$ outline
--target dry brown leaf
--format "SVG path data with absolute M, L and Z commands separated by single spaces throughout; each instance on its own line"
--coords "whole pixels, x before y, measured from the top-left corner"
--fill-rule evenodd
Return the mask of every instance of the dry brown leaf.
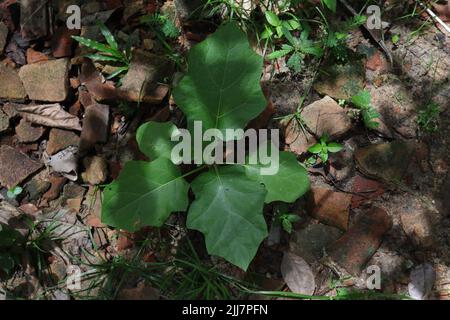
M 310 267 L 306 261 L 301 257 L 290 252 L 285 252 L 282 262 L 281 267 L 281 272 L 284 280 L 288 286 L 291 291 L 295 293 L 307 295 L 312 295 L 315 290 L 315 279 L 312 271 Z
M 50 127 L 54 127 L 64 129 L 76 130 L 81 131 L 81 126 L 78 117 L 74 116 L 67 112 L 62 108 L 60 104 L 56 103 L 55 104 L 35 105 L 25 105 L 15 104 L 13 105 L 18 113 L 24 118 L 28 121 L 32 123 Z

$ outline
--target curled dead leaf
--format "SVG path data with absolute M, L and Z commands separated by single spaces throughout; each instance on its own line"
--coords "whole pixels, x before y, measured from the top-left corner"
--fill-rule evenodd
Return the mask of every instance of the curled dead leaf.
M 69 113 L 65 111 L 59 103 L 54 104 L 36 105 L 30 104 L 32 105 L 11 104 L 20 115 L 29 122 L 41 125 L 50 127 L 54 127 L 64 129 L 76 130 L 81 131 L 81 126 L 78 117 L 74 116 Z

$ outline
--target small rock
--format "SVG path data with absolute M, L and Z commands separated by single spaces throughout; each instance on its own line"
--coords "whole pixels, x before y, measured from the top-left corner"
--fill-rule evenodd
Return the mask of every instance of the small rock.
M 335 99 L 341 99 L 350 100 L 352 96 L 356 95 L 364 86 L 365 74 L 364 66 L 360 63 L 353 63 L 355 64 L 347 63 L 349 64 L 342 65 L 336 64 L 328 67 L 326 77 L 321 79 L 314 84 L 314 89 L 322 95 L 327 95 Z
M 9 116 L 6 114 L 0 109 L 0 133 L 7 130 L 9 127 Z
M 26 203 L 28 204 L 21 205 L 18 209 L 29 216 L 34 217 L 37 215 L 41 212 L 35 205 L 31 203 Z
M 64 185 L 67 182 L 67 178 L 58 176 L 51 176 L 49 180 L 50 180 L 51 186 L 49 190 L 43 195 L 43 199 L 47 201 L 50 201 L 54 200 L 58 198 Z
M 29 199 L 30 200 L 38 200 L 41 196 L 44 193 L 49 189 L 51 185 L 47 178 L 47 174 L 46 171 L 42 171 L 42 172 L 33 177 L 24 187 L 26 192 L 28 193 Z
M 342 236 L 342 231 L 336 228 L 320 223 L 311 223 L 304 228 L 295 232 L 292 236 L 289 245 L 289 250 L 302 257 L 310 264 L 320 260 L 323 256 L 326 247 L 327 247 Z
M 122 80 L 122 85 L 118 90 L 119 96 L 124 100 L 136 102 L 140 100 L 144 102 L 157 104 L 161 102 L 167 94 L 169 89 L 168 85 L 160 85 L 164 78 L 168 76 L 173 71 L 173 66 L 170 61 L 163 57 L 159 56 L 139 50 L 134 51 L 132 60 L 128 71 Z
M 117 296 L 117 300 L 158 300 L 160 296 L 159 290 L 152 287 L 146 284 L 144 280 L 138 283 L 137 288 L 124 288 L 120 290 Z
M 8 34 L 8 29 L 6 25 L 2 22 L 0 20 L 0 54 L 2 54 L 5 46 Z
M 67 98 L 69 87 L 68 77 L 69 67 L 69 61 L 66 59 L 59 59 L 23 66 L 18 73 L 28 95 L 31 100 L 35 100 L 55 102 L 62 102 Z
M 383 209 L 374 207 L 370 211 L 363 213 L 342 237 L 332 244 L 328 251 L 330 257 L 339 265 L 348 271 L 350 274 L 355 275 L 359 274 L 363 267 L 378 249 L 386 232 L 392 227 L 392 221 L 388 214 Z
M 17 186 L 33 173 L 37 171 L 43 166 L 42 163 L 36 161 L 31 159 L 25 154 L 7 145 L 2 145 L 4 146 L 0 146 L 0 184 L 8 189 Z
M 83 152 L 93 147 L 97 143 L 104 143 L 107 141 L 109 128 L 109 116 L 110 110 L 108 105 L 98 104 L 92 104 L 86 108 L 85 116 L 83 122 L 82 130 L 80 140 L 80 152 Z
M 351 120 L 343 108 L 338 105 L 338 103 L 328 96 L 324 96 L 326 97 L 307 106 L 302 110 L 301 115 L 306 125 L 317 137 L 321 137 L 327 133 L 332 141 L 343 136 L 347 131 L 351 129 Z
M 107 165 L 106 161 L 101 157 L 97 156 L 89 157 L 83 159 L 83 163 L 86 169 L 86 171 L 82 173 L 82 180 L 92 185 L 97 185 L 102 183 L 106 181 L 108 172 Z
M 375 144 L 359 149 L 355 153 L 355 158 L 357 166 L 364 175 L 390 183 L 397 184 L 401 182 L 407 171 L 414 154 L 415 143 L 399 141 L 395 141 L 387 143 Z
M 7 104 L 3 105 L 3 112 L 11 119 L 17 117 L 19 114 L 18 110 L 17 112 L 16 104 L 12 103 L 5 103 Z
M 310 215 L 322 222 L 329 225 L 334 226 L 343 230 L 347 230 L 348 226 L 351 195 L 345 193 L 337 192 L 324 188 L 316 188 L 312 187 L 308 197 L 308 211 Z
M 54 128 L 49 131 L 50 132 L 46 150 L 49 155 L 52 155 L 70 146 L 79 146 L 80 137 L 74 133 L 75 132 Z
M 48 56 L 42 53 L 37 51 L 32 48 L 28 48 L 26 52 L 27 58 L 27 63 L 30 64 L 36 63 L 44 61 L 48 61 Z
M 85 193 L 86 193 L 86 189 L 75 183 L 71 182 L 67 184 L 66 184 L 63 189 L 63 194 L 65 198 L 70 199 L 79 198 L 83 198 Z
M 4 65 L 0 63 L 0 98 L 8 100 L 23 100 L 28 96 L 24 88 L 22 81 L 17 73 L 14 69 Z
M 126 232 L 119 232 L 119 235 L 116 242 L 116 249 L 119 253 L 120 252 L 133 247 L 134 245 L 134 241 L 133 234 Z
M 45 128 L 41 126 L 36 126 L 32 124 L 24 119 L 21 119 L 20 123 L 15 127 L 17 137 L 20 142 L 26 143 L 30 142 L 34 142 L 40 138 L 42 137 L 42 136 L 45 132 Z
M 79 213 L 81 208 L 82 200 L 82 198 L 76 198 L 72 199 L 66 199 L 65 204 L 66 208 L 75 212 L 75 213 Z
M 285 143 L 289 146 L 289 150 L 294 153 L 298 155 L 302 154 L 306 152 L 308 148 L 317 143 L 317 141 L 314 136 L 310 134 L 307 130 L 302 130 L 301 128 L 295 120 L 291 120 L 287 126 L 285 132 Z
M 73 42 L 72 36 L 79 34 L 79 30 L 73 29 L 75 30 L 70 30 L 64 26 L 58 28 L 53 36 L 52 41 L 52 51 L 53 57 L 58 58 L 62 58 L 72 56 Z
M 404 207 L 400 209 L 400 218 L 402 227 L 405 232 L 412 241 L 417 245 L 425 247 L 431 247 L 435 244 L 433 228 L 433 216 L 418 200 L 414 200 L 408 202 L 404 204 Z

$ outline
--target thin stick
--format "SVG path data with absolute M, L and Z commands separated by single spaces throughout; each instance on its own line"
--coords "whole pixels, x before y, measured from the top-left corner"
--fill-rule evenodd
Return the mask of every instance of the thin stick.
M 431 17 L 433 19 L 438 23 L 443 26 L 446 31 L 450 34 L 450 26 L 449 26 L 441 19 L 429 8 L 423 3 L 421 1 L 419 4 L 422 6 Z

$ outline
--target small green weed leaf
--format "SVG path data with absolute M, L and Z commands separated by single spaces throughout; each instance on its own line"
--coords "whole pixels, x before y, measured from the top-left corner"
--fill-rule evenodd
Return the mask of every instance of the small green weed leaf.
M 159 158 L 153 162 L 131 161 L 125 164 L 117 179 L 105 188 L 102 209 L 102 221 L 106 224 L 132 232 L 140 229 L 145 226 L 151 226 L 160 227 L 172 212 L 185 211 L 188 205 L 188 196 L 189 184 L 180 176 L 180 171 L 169 159 L 163 158 Z
M 260 77 L 264 59 L 251 49 L 246 36 L 234 21 L 222 26 L 211 36 L 191 49 L 188 59 L 188 72 L 179 84 L 174 90 L 173 95 L 178 105 L 188 118 L 188 128 L 192 128 L 193 120 L 202 121 L 203 130 L 214 128 L 221 130 L 242 128 L 263 111 L 267 103 L 260 85 Z
M 273 12 L 268 10 L 268 11 L 265 12 L 266 19 L 268 22 L 270 24 L 275 27 L 281 26 L 282 24 L 282 23 L 278 16 Z
M 365 90 L 360 90 L 357 95 L 353 96 L 351 100 L 353 104 L 360 108 L 365 108 L 371 105 L 371 96 L 369 92 Z
M 285 231 L 290 234 L 292 231 L 292 222 L 287 219 L 283 219 L 282 222 L 282 226 Z
M 302 56 L 298 53 L 295 53 L 291 55 L 287 62 L 287 66 L 292 69 L 297 73 L 301 71 L 302 62 L 303 60 Z
M 338 143 L 332 142 L 328 144 L 327 148 L 328 152 L 335 153 L 339 152 L 340 151 L 344 148 L 343 147 L 341 144 Z
M 361 111 L 362 116 L 365 126 L 369 129 L 375 129 L 379 126 L 379 122 L 375 121 L 374 120 L 379 118 L 380 116 L 376 109 L 375 109 L 371 106 L 364 108 Z
M 329 9 L 333 12 L 336 12 L 336 0 L 322 0 L 322 1 L 328 9 Z
M 291 49 L 281 49 L 283 50 L 278 50 L 273 52 L 267 56 L 268 58 L 268 59 L 272 60 L 280 58 L 288 54 L 293 50 Z
M 171 137 L 175 135 L 179 132 L 178 128 L 171 122 L 165 122 L 163 123 L 159 122 L 149 121 L 138 128 L 136 135 L 136 139 L 138 143 L 140 150 L 151 159 L 153 160 L 160 157 L 164 157 L 170 160 L 172 148 L 178 143 L 171 141 Z
M 308 148 L 308 151 L 311 153 L 315 154 L 319 154 L 322 150 L 322 146 L 319 142 L 318 144 L 316 144 Z
M 299 164 L 294 154 L 283 151 L 279 153 L 279 168 L 277 173 L 273 175 L 260 175 L 260 169 L 264 167 L 268 167 L 268 165 L 264 166 L 260 164 L 253 165 L 247 164 L 244 166 L 248 177 L 264 184 L 267 190 L 265 201 L 267 203 L 275 201 L 281 201 L 291 203 L 295 201 L 309 190 L 310 185 L 307 172 L 303 166 Z
M 205 236 L 208 253 L 220 256 L 246 271 L 248 266 L 255 255 L 260 244 L 267 235 L 267 227 L 263 215 L 263 208 L 266 191 L 260 183 L 247 178 L 244 168 L 237 166 L 214 168 L 209 171 L 198 176 L 192 183 L 192 189 L 196 198 L 189 210 L 187 220 L 187 227 L 202 232 Z

